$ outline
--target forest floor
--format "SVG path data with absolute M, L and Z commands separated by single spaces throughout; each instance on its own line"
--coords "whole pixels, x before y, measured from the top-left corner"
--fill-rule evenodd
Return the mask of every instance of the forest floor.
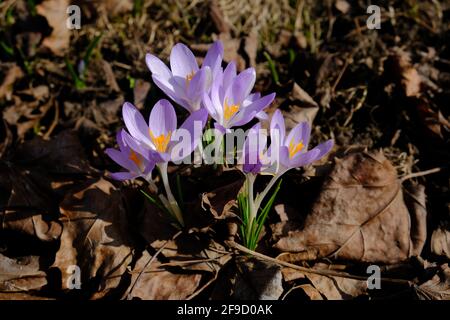
M 450 106 L 450 1 L 380 1 L 381 29 L 368 29 L 367 1 L 214 0 L 210 1 L 74 1 L 81 7 L 81 30 L 71 30 L 66 27 L 68 0 L 7 0 L 0 3 L 0 107 L 3 117 L 0 125 L 0 299 L 376 299 L 450 299 Z M 151 51 L 167 63 L 172 45 L 182 41 L 199 57 L 203 57 L 211 42 L 220 39 L 225 47 L 225 63 L 235 59 L 240 70 L 253 66 L 257 73 L 256 91 L 278 94 L 268 113 L 281 109 L 290 128 L 305 119 L 313 124 L 312 145 L 333 138 L 336 144 L 330 155 L 319 163 L 287 173 L 255 254 L 241 247 L 235 198 L 244 181 L 241 172 L 232 168 L 184 165 L 170 167 L 171 184 L 179 181 L 188 229 L 179 233 L 138 190 L 147 188 L 144 181 L 120 183 L 107 177 L 119 168 L 103 151 L 115 145 L 116 132 L 123 127 L 121 108 L 125 100 L 134 103 L 146 117 L 154 103 L 165 96 L 154 84 L 145 63 L 145 54 Z M 382 282 L 368 279 L 380 270 Z M 73 290 L 79 273 L 82 289 Z M 186 116 L 182 108 L 176 109 L 181 118 Z

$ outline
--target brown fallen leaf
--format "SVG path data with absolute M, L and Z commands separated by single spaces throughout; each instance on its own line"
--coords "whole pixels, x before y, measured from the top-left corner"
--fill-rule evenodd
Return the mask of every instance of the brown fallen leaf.
M 53 267 L 60 268 L 62 275 L 62 289 L 68 289 L 68 281 L 71 274 L 67 272 L 69 266 L 76 265 L 81 268 L 82 286 L 95 279 L 100 280 L 95 294 L 90 298 L 95 299 L 103 297 L 116 288 L 132 259 L 132 250 L 127 218 L 121 194 L 111 183 L 102 178 L 96 181 L 88 181 L 85 186 L 80 187 L 67 194 L 60 206 L 62 216 L 60 220 L 63 225 L 60 247 L 56 255 Z
M 193 274 L 174 273 L 165 269 L 158 260 L 153 258 L 147 251 L 144 251 L 131 272 L 131 282 L 124 298 L 131 299 L 136 298 L 144 300 L 182 300 L 187 298 L 195 292 L 199 286 L 202 275 L 197 273 Z
M 437 272 L 431 279 L 424 283 L 419 286 L 415 286 L 415 292 L 417 296 L 420 300 L 450 300 L 450 268 L 447 264 L 443 264 Z
M 311 282 L 316 289 L 324 296 L 329 300 L 346 300 L 358 297 L 367 294 L 367 282 L 365 281 L 340 277 L 326 276 L 315 274 L 310 273 L 305 275 Z M 315 269 L 327 269 L 327 265 L 322 263 L 316 263 L 314 266 Z
M 269 262 L 246 256 L 241 256 L 236 260 L 238 272 L 235 287 L 234 298 L 241 300 L 278 300 L 283 292 L 281 268 L 277 265 Z
M 410 256 L 420 256 L 421 253 L 426 241 L 427 237 L 427 230 L 426 221 L 427 217 L 426 202 L 425 187 L 422 185 L 413 185 L 404 188 L 405 200 L 411 215 L 411 236 L 412 244 L 411 249 Z
M 335 159 L 336 164 L 305 221 L 303 229 L 289 229 L 289 222 L 283 222 L 272 227 L 276 242 L 275 247 L 284 252 L 302 253 L 307 252 L 307 258 L 314 259 L 323 257 L 377 263 L 396 263 L 407 259 L 412 252 L 418 252 L 423 243 L 417 241 L 413 243 L 412 238 L 421 238 L 413 234 L 414 230 L 423 230 L 420 224 L 411 229 L 411 217 L 403 200 L 402 187 L 397 177 L 396 170 L 380 151 L 374 154 L 362 153 L 353 153 L 341 159 Z M 422 219 L 417 223 L 426 223 Z
M 450 259 L 450 231 L 449 229 L 444 227 L 445 226 L 440 226 L 440 227 L 433 231 L 431 239 L 431 250 L 433 254 L 440 256 L 444 256 Z
M 24 76 L 24 74 L 20 67 L 15 64 L 10 64 L 9 67 L 8 71 L 6 73 L 0 86 L 0 100 L 2 100 L 6 97 L 6 100 L 11 100 L 13 90 L 13 86 L 16 81 L 20 79 Z
M 43 16 L 47 19 L 48 23 L 53 29 L 50 35 L 43 40 L 42 44 L 51 50 L 55 55 L 62 56 L 69 47 L 71 30 L 66 25 L 66 21 L 68 17 L 66 10 L 69 5 L 69 0 L 45 0 L 36 6 L 36 10 L 38 14 Z
M 37 256 L 28 256 L 14 259 L 0 254 L 0 292 L 5 293 L 12 293 L 34 291 L 39 290 L 47 284 L 46 273 L 40 270 L 39 257 Z
M 11 131 L 8 125 L 4 119 L 0 123 L 0 158 L 2 158 L 6 151 L 13 141 L 13 136 Z
M 151 86 L 149 82 L 142 79 L 137 79 L 134 88 L 133 87 L 134 104 L 137 108 L 142 110 L 144 107 L 144 103 L 147 96 L 150 90 Z

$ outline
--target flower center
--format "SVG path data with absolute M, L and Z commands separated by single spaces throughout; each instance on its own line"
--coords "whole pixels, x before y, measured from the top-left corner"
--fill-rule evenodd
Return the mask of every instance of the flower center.
M 169 131 L 170 132 L 166 135 L 162 134 L 158 136 L 154 136 L 150 129 L 149 132 L 149 133 L 153 143 L 154 144 L 157 151 L 162 153 L 166 151 L 169 141 L 170 143 L 171 136 L 171 132 Z
M 236 114 L 239 110 L 240 106 L 239 104 L 229 105 L 227 99 L 228 98 L 225 98 L 224 105 L 224 119 L 227 120 L 228 120 Z
M 304 148 L 304 146 L 303 141 L 298 142 L 300 143 L 294 144 L 293 140 L 295 139 L 292 139 L 289 145 L 289 158 L 291 158 L 293 157 Z
M 195 75 L 195 71 L 192 71 L 192 72 L 187 75 L 186 76 L 186 80 L 185 78 L 186 84 L 187 87 L 190 83 L 190 82 L 194 76 Z
M 142 157 L 140 157 L 137 153 L 132 150 L 130 150 L 130 152 L 129 159 L 135 163 L 138 168 L 142 171 L 143 169 L 143 161 Z

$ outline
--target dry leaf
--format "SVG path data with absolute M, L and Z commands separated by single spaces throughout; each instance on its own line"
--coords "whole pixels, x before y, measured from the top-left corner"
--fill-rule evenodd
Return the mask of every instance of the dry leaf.
M 443 225 L 435 230 L 434 231 L 431 238 L 431 250 L 433 254 L 440 256 L 444 256 L 450 259 L 450 232 L 447 227 L 446 229 Z
M 72 193 L 68 193 L 60 206 L 62 216 L 60 220 L 63 225 L 60 247 L 56 255 L 53 266 L 59 268 L 62 274 L 62 288 L 67 289 L 68 278 L 72 275 L 66 271 L 70 265 L 77 265 L 81 268 L 82 285 L 95 278 L 101 281 L 97 291 L 93 298 L 100 298 L 106 295 L 118 285 L 120 280 L 132 258 L 132 251 L 127 219 L 120 192 L 114 188 L 112 184 L 102 178 L 97 181 L 89 181 L 87 185 Z
M 410 239 L 415 237 L 411 228 L 411 217 L 404 202 L 400 183 L 397 178 L 395 169 L 382 153 L 375 154 L 355 153 L 349 155 L 342 159 L 336 159 L 336 164 L 306 220 L 303 230 L 285 230 L 282 226 L 285 222 L 273 227 L 277 241 L 275 247 L 284 252 L 308 252 L 308 257 L 311 258 L 311 250 L 314 258 L 326 257 L 377 263 L 396 263 L 407 259 L 422 243 L 415 243 Z M 414 230 L 422 230 L 422 226 L 416 226 Z
M 415 292 L 419 299 L 424 300 L 450 300 L 450 269 L 448 264 L 443 264 L 433 278 L 419 286 L 415 286 Z
M 48 23 L 53 29 L 51 34 L 43 40 L 42 44 L 51 50 L 55 55 L 62 56 L 69 47 L 70 35 L 71 30 L 67 28 L 66 21 L 68 17 L 66 10 L 69 5 L 69 0 L 46 0 L 35 6 L 38 14 L 43 16 L 47 19 Z
M 126 296 L 129 299 L 137 298 L 145 300 L 182 300 L 188 298 L 198 288 L 202 275 L 200 274 L 181 274 L 173 273 L 161 267 L 161 263 L 156 259 L 151 262 L 152 256 L 145 250 L 133 269 L 131 283 Z
M 0 254 L 0 292 L 25 292 L 35 290 L 39 290 L 47 284 L 46 273 L 40 270 L 39 256 L 30 256 L 13 259 Z
M 13 92 L 13 86 L 16 81 L 20 79 L 24 76 L 24 74 L 20 67 L 15 64 L 12 64 L 8 70 L 5 76 L 1 85 L 0 86 L 0 100 L 6 98 L 6 100 L 11 100 L 12 90 Z
M 281 268 L 277 265 L 269 262 L 249 257 L 240 257 L 237 262 L 237 266 L 239 271 L 236 281 L 236 285 L 234 294 L 234 298 L 242 300 L 278 300 L 283 292 Z

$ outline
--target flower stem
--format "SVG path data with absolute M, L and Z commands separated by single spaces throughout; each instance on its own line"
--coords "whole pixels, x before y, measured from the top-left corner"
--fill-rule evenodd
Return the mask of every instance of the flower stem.
M 169 163 L 166 162 L 158 164 L 158 165 L 165 190 L 168 202 L 170 208 L 168 208 L 173 214 L 176 219 L 181 226 L 184 227 L 184 222 L 181 210 L 171 190 L 168 179 L 168 174 L 167 172 L 168 164 Z
M 283 174 L 277 174 L 275 175 L 274 175 L 266 187 L 261 193 L 256 196 L 255 203 L 256 210 L 258 210 L 260 207 L 262 202 L 266 196 L 267 194 L 276 182 L 281 176 Z

